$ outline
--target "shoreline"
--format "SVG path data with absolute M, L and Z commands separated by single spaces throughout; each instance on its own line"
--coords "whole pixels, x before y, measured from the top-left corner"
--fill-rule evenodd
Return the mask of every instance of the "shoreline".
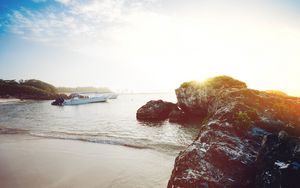
M 40 187 L 58 188 L 63 187 L 133 187 L 166 187 L 174 165 L 175 156 L 171 156 L 148 149 L 138 149 L 122 146 L 114 145 L 98 144 L 73 140 L 66 140 L 45 138 L 41 138 L 27 135 L 5 134 L 0 134 L 0 187 L 6 188 L 31 187 L 31 188 Z
M 20 102 L 21 100 L 22 99 L 14 98 L 1 98 L 0 96 L 0 104 L 3 103 L 17 102 Z

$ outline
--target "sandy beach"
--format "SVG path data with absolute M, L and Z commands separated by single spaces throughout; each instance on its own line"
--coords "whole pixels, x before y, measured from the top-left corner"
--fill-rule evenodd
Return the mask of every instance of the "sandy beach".
M 76 187 L 121 187 L 125 188 L 144 187 L 166 187 L 169 178 L 173 167 L 175 156 L 166 155 L 152 150 L 144 149 L 136 149 L 127 147 L 92 143 L 78 141 L 40 138 L 23 135 L 13 135 L 8 134 L 4 135 L 0 135 L 0 188 L 32 188 L 45 187 L 43 188 Z

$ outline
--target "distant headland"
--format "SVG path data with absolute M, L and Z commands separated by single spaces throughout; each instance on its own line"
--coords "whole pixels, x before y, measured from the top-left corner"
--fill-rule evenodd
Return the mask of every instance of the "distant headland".
M 110 92 L 109 88 L 103 87 L 95 88 L 97 87 L 77 87 L 73 88 L 69 87 L 56 87 L 50 84 L 37 79 L 21 80 L 18 81 L 14 80 L 6 80 L 0 79 L 0 98 L 14 98 L 21 99 L 44 100 L 53 100 L 57 98 L 62 97 L 66 98 L 69 97 L 65 94 L 67 93 L 78 92 L 104 92 L 102 93 Z

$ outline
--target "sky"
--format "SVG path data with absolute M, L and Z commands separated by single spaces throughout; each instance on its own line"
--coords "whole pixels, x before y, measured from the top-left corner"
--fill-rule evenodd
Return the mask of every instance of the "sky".
M 228 75 L 246 82 L 250 88 L 262 90 L 281 90 L 291 95 L 300 96 L 300 88 L 298 82 L 300 78 L 300 1 L 284 0 L 183 0 L 7 0 L 0 0 L 0 79 L 39 79 L 50 83 L 56 86 L 87 86 L 108 87 L 116 91 L 147 92 L 173 91 L 183 82 L 193 80 L 203 80 L 209 77 L 220 75 Z

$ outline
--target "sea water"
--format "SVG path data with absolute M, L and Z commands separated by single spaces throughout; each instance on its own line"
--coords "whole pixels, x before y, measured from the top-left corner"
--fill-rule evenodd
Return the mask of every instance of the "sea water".
M 77 140 L 94 143 L 120 145 L 130 147 L 151 149 L 172 155 L 177 155 L 179 151 L 187 147 L 193 140 L 197 134 L 197 129 L 191 125 L 185 126 L 167 121 L 155 123 L 150 123 L 140 122 L 136 120 L 136 110 L 150 100 L 155 100 L 162 99 L 167 101 L 176 102 L 176 96 L 172 93 L 163 93 L 159 94 L 120 94 L 117 99 L 110 100 L 106 102 L 72 106 L 54 106 L 50 105 L 51 101 L 33 101 L 29 100 L 21 101 L 0 102 L 0 133 L 5 134 L 9 133 L 14 134 L 28 134 L 34 136 L 50 138 Z

